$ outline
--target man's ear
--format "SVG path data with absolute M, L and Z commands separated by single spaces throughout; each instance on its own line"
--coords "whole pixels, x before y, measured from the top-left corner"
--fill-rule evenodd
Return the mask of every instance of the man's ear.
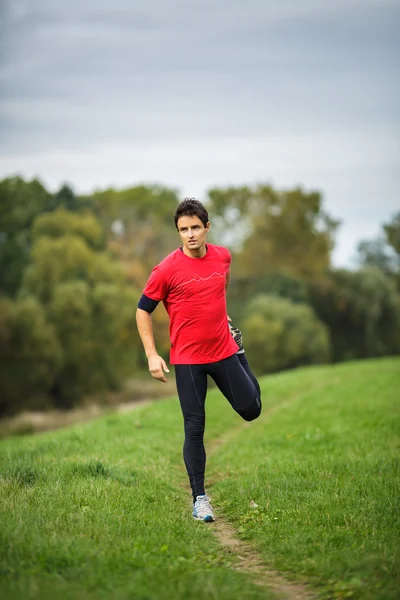
M 206 224 L 205 229 L 208 231 L 210 228 L 210 224 L 209 220 Z

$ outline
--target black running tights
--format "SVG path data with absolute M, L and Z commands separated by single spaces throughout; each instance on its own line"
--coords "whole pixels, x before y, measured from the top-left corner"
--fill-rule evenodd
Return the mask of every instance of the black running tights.
M 189 478 L 194 500 L 197 496 L 205 493 L 204 484 L 204 479 L 206 456 L 203 440 L 205 427 L 205 403 L 207 388 L 207 375 L 211 376 L 222 393 L 227 399 L 235 411 L 246 421 L 251 421 L 257 418 L 261 412 L 260 387 L 248 364 L 245 354 L 241 353 L 217 362 L 206 364 L 181 364 L 175 365 L 175 372 L 177 388 L 184 420 L 184 426 L 185 438 L 183 450 L 183 456 Z

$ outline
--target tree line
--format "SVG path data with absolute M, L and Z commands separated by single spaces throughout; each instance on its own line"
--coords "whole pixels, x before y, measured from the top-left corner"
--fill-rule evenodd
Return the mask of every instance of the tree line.
M 179 199 L 178 191 L 160 186 L 136 186 L 131 188 L 99 190 L 90 195 L 78 196 L 67 184 L 51 194 L 39 180 L 26 181 L 19 176 L 0 180 L 0 417 L 29 408 L 74 407 L 89 393 L 118 388 L 125 377 L 144 372 L 147 366 L 135 325 L 136 305 L 152 267 L 179 244 L 172 217 Z M 210 190 L 205 201 L 211 216 L 210 242 L 228 245 L 233 256 L 232 277 L 228 295 L 228 312 L 234 323 L 242 329 L 249 359 L 258 375 L 305 365 L 400 353 L 400 212 L 384 225 L 379 239 L 362 241 L 358 248 L 358 269 L 332 269 L 331 255 L 339 222 L 325 212 L 320 192 L 299 189 L 277 190 L 267 184 Z M 169 351 L 168 319 L 161 305 L 154 313 L 154 331 L 159 351 L 167 359 Z

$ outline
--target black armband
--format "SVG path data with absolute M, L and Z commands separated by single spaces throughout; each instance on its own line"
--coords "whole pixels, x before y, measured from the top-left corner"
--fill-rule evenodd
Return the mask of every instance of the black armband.
M 138 308 L 145 311 L 149 313 L 152 313 L 157 306 L 159 302 L 150 298 L 143 294 L 140 299 L 138 303 Z

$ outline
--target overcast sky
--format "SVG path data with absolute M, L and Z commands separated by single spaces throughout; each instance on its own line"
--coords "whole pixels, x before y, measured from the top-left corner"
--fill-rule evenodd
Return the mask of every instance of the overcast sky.
M 400 177 L 399 114 L 400 0 L 158 0 L 149 2 L 126 0 L 0 0 L 0 177 L 18 173 L 28 178 L 38 175 L 51 190 L 69 181 L 78 193 L 110 186 L 122 187 L 142 183 L 162 183 L 178 189 L 182 194 L 204 198 L 208 187 L 267 182 L 281 189 L 296 186 L 322 190 L 326 212 L 343 221 L 334 255 L 335 265 L 349 265 L 359 239 L 374 237 L 400 206 Z

